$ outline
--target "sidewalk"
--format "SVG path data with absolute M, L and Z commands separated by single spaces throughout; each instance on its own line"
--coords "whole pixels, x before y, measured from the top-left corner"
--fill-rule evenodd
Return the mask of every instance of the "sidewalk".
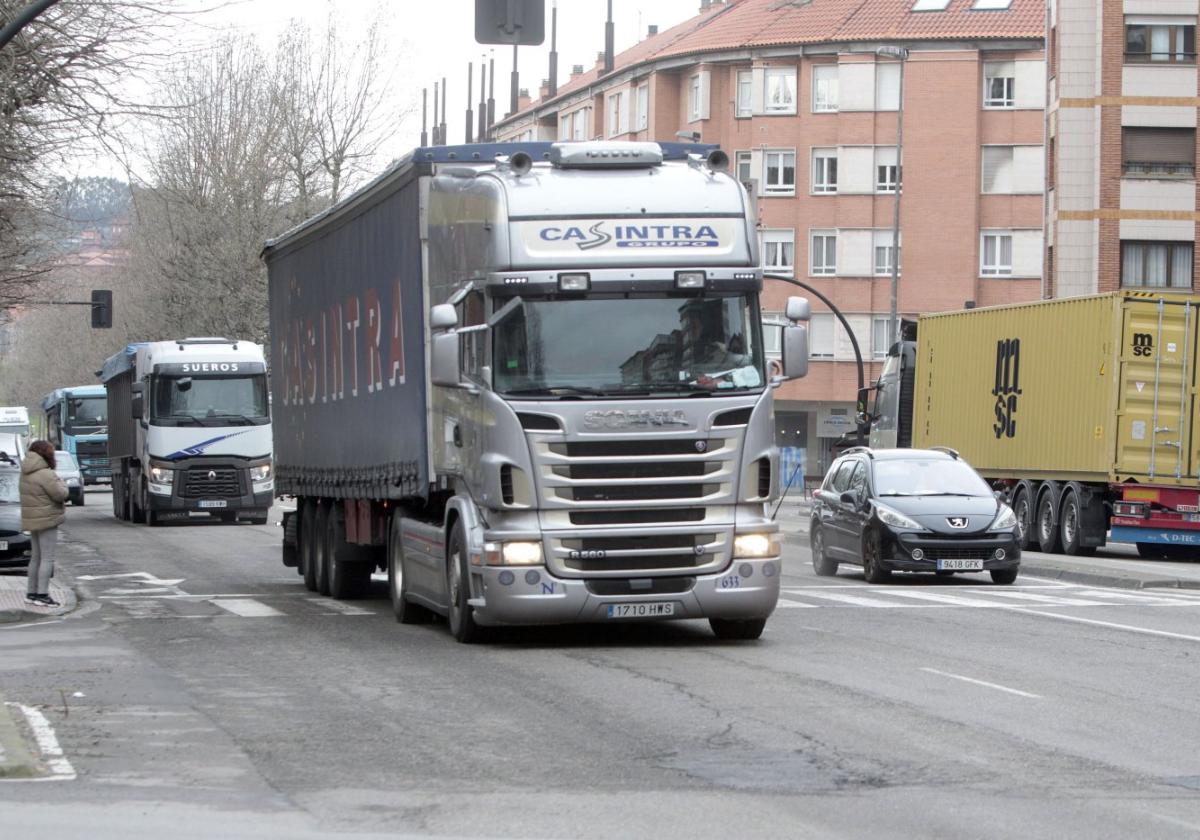
M 1090 557 L 1076 557 L 1028 552 L 1022 556 L 1021 572 L 1028 575 L 1090 585 L 1134 589 L 1161 588 L 1200 589 L 1200 551 L 1194 561 L 1145 560 L 1138 557 L 1133 547 L 1121 544 L 1113 544 L 1101 550 L 1101 555 Z M 786 540 L 793 547 L 807 547 L 812 504 L 810 500 L 792 497 L 784 501 L 776 516 Z
M 42 617 L 64 615 L 77 607 L 77 599 L 70 587 L 60 584 L 57 579 L 52 579 L 49 594 L 62 605 L 56 608 L 40 607 L 27 603 L 25 599 L 27 580 L 23 570 L 7 570 L 0 574 L 0 624 L 32 620 Z

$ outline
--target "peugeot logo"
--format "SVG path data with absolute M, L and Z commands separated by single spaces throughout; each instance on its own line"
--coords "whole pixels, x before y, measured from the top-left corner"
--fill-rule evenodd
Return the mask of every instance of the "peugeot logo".
M 216 479 L 217 475 L 214 470 L 210 470 L 207 474 L 207 478 L 211 481 Z
M 946 519 L 951 528 L 960 529 L 967 528 L 969 520 L 965 517 L 950 517 Z

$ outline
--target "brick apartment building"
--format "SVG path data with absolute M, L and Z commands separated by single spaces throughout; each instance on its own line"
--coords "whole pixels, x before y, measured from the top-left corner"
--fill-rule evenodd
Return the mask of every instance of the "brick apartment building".
M 1196 57 L 1197 0 L 1050 0 L 1048 108 L 1047 296 L 1062 297 L 1128 288 L 1149 288 L 1158 291 L 1191 291 L 1195 285 L 1194 252 L 1200 218 L 1196 176 L 1198 84 Z
M 758 202 L 762 261 L 769 271 L 792 275 L 823 291 L 847 316 L 874 379 L 888 347 L 893 206 L 900 172 L 897 145 L 901 68 L 896 60 L 875 54 L 880 46 L 903 46 L 911 50 L 903 71 L 904 133 L 899 308 L 901 315 L 1040 298 L 1042 291 L 1044 195 L 1045 9 L 1043 0 L 735 0 L 704 3 L 698 15 L 661 33 L 652 29 L 638 45 L 616 56 L 613 72 L 578 66 L 553 97 L 543 85 L 539 101 L 522 100 L 520 109 L 494 127 L 497 140 L 611 139 L 675 141 L 679 132 L 695 132 L 726 150 Z M 852 426 L 857 371 L 848 336 L 815 299 L 810 374 L 777 392 L 778 443 L 807 452 L 805 473 L 819 473 L 828 463 L 832 443 Z M 763 303 L 765 321 L 778 320 L 786 298 L 800 290 L 780 282 L 768 282 Z M 768 350 L 779 330 L 767 330 Z

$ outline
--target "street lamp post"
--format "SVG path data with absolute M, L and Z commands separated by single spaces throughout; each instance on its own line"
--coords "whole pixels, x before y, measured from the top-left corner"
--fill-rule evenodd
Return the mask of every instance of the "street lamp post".
M 897 168 L 893 207 L 892 242 L 890 287 L 889 344 L 893 344 L 899 340 L 898 294 L 898 282 L 900 254 L 900 207 L 902 187 L 903 157 L 904 80 L 905 66 L 910 51 L 903 46 L 881 46 L 874 51 L 877 57 L 894 59 L 899 62 L 899 77 L 897 131 Z

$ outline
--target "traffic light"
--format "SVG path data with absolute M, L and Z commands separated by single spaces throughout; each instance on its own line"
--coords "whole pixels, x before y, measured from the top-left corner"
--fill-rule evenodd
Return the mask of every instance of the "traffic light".
M 502 44 L 541 45 L 545 39 L 545 0 L 475 0 L 475 40 L 481 44 Z
M 107 329 L 112 327 L 113 317 L 113 296 L 111 290 L 93 290 L 91 294 L 91 327 Z

